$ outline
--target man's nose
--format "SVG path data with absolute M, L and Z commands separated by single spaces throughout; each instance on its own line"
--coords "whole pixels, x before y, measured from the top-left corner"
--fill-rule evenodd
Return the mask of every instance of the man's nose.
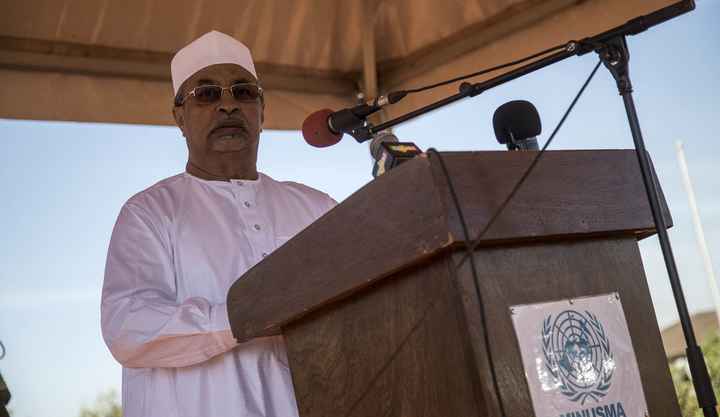
M 225 113 L 229 115 L 238 110 L 239 106 L 238 101 L 234 97 L 229 89 L 227 90 L 223 90 L 220 97 L 218 110 Z

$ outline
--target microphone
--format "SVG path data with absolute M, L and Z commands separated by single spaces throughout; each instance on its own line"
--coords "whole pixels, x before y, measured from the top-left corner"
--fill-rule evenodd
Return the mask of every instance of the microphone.
M 536 136 L 541 133 L 541 124 L 540 117 L 534 105 L 528 101 L 522 100 L 514 100 L 506 103 L 500 106 L 495 112 L 493 116 L 493 125 L 496 137 L 500 144 L 506 144 L 508 150 L 539 150 L 539 148 Z
M 396 91 L 384 96 L 380 96 L 370 101 L 351 108 L 348 108 L 337 111 L 333 111 L 329 109 L 323 109 L 310 114 L 304 121 L 302 127 L 303 136 L 307 143 L 316 147 L 327 147 L 339 142 L 343 134 L 348 133 L 352 135 L 358 129 L 364 127 L 367 123 L 367 117 L 372 114 L 378 111 L 388 104 L 393 104 L 399 101 L 407 95 L 407 91 Z M 360 142 L 368 138 L 355 138 Z
M 373 166 L 372 175 L 375 178 L 383 174 L 391 168 L 391 159 L 389 155 L 382 145 L 384 143 L 398 143 L 399 141 L 397 137 L 387 129 L 374 135 L 369 147 L 370 154 L 375 162 Z
M 329 109 L 323 109 L 310 114 L 304 121 L 302 127 L 302 134 L 306 142 L 312 146 L 317 147 L 324 147 L 331 146 L 339 142 L 343 134 L 333 130 L 330 125 L 329 120 L 330 116 L 334 113 Z
M 388 171 L 422 153 L 421 149 L 412 142 L 400 142 L 396 136 L 389 130 L 384 130 L 374 135 L 369 147 L 370 153 L 375 162 L 373 166 L 372 175 L 376 178 Z

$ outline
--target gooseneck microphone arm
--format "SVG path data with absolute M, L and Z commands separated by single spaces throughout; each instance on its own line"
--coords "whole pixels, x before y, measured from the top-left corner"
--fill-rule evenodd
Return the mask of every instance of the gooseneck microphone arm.
M 653 178 L 651 166 L 644 142 L 632 94 L 632 86 L 629 74 L 629 53 L 626 41 L 626 36 L 637 34 L 673 18 L 693 10 L 695 6 L 694 0 L 685 0 L 673 4 L 652 13 L 632 19 L 624 24 L 594 36 L 566 43 L 565 49 L 486 81 L 473 84 L 465 82 L 461 84 L 458 93 L 376 126 L 367 126 L 353 133 L 355 137 L 370 137 L 375 133 L 389 128 L 464 98 L 473 97 L 487 90 L 575 55 L 579 56 L 591 52 L 596 52 L 616 81 L 618 90 L 623 99 L 645 188 L 658 236 L 687 347 L 686 354 L 699 405 L 705 417 L 718 417 L 717 403 L 703 354 L 697 343 L 678 273 L 667 231 L 667 225 L 662 213 L 657 186 Z

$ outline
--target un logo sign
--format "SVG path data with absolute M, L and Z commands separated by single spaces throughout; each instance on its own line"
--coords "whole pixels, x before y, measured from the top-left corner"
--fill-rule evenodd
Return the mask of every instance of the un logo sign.
M 542 330 L 543 350 L 545 361 L 545 367 L 552 376 L 559 391 L 573 401 L 584 405 L 587 400 L 592 399 L 598 401 L 607 394 L 610 387 L 615 365 L 610 347 L 610 343 L 598 318 L 589 311 L 583 313 L 572 310 L 565 310 L 553 318 L 550 314 L 543 322 Z

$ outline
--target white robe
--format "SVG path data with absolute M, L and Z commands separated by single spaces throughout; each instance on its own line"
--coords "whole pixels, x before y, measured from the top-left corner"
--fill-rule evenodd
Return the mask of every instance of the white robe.
M 103 337 L 112 354 L 123 366 L 122 400 L 125 417 L 219 417 L 232 416 L 255 417 L 297 417 L 297 409 L 283 340 L 281 336 L 255 339 L 238 345 L 230 331 L 226 305 L 227 292 L 234 281 L 250 268 L 336 204 L 328 195 L 298 183 L 276 181 L 260 173 L 258 180 L 208 181 L 183 173 L 164 180 L 130 198 L 121 210 L 113 232 L 109 248 L 102 296 L 101 315 Z

